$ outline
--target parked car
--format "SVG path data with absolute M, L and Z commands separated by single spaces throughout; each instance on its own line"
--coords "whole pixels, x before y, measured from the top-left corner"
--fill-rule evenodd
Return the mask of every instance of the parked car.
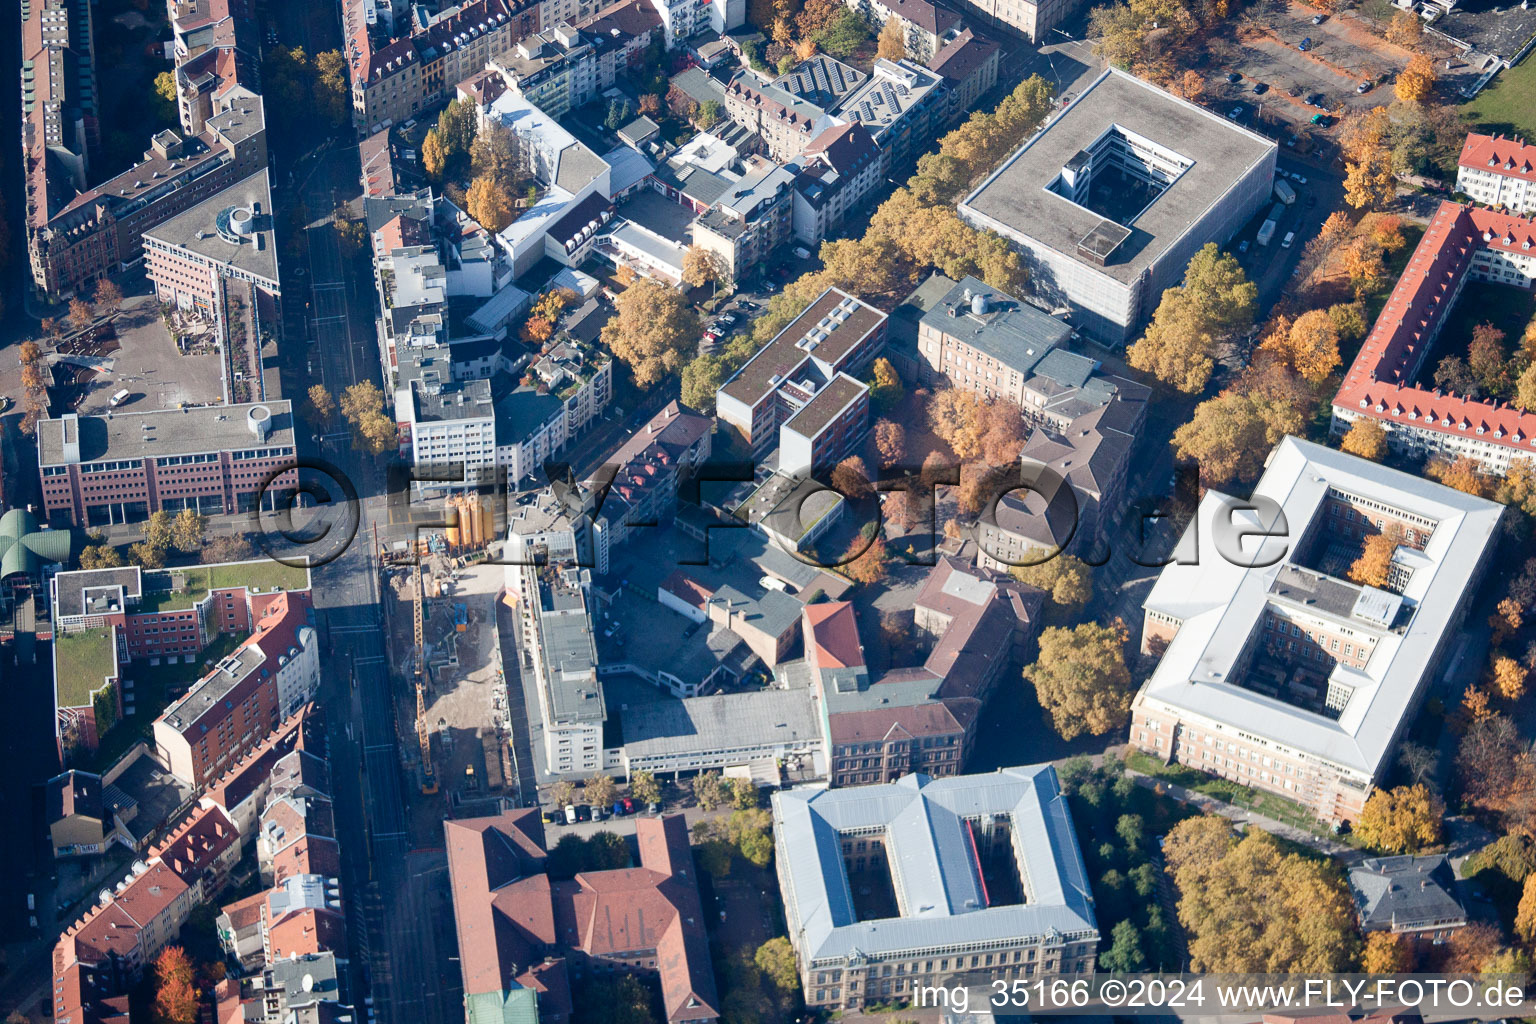
M 564 809 L 564 819 L 567 824 L 575 824 L 579 819 L 575 805 L 566 805 Z
M 737 304 L 740 309 L 749 312 L 757 310 L 759 308 L 757 304 L 747 300 L 740 300 Z
M 1286 234 L 1281 244 L 1281 248 L 1289 248 L 1293 244 L 1295 237 L 1295 232 L 1291 231 Z
M 635 813 L 637 806 L 633 799 L 626 797 L 617 802 L 623 809 L 623 814 L 631 814 Z
M 1306 37 L 1301 42 L 1298 47 L 1299 50 L 1303 52 L 1309 51 L 1312 46 L 1312 41 L 1311 37 Z
M 1370 91 L 1373 86 L 1371 81 L 1367 80 L 1358 84 L 1356 90 L 1358 94 L 1364 94 Z
M 1235 84 L 1242 80 L 1242 75 L 1235 72 L 1231 72 L 1225 77 L 1230 84 Z
M 592 820 L 592 808 L 588 805 L 575 805 L 574 809 L 576 820 L 580 822 L 587 822 Z
M 1332 122 L 1331 118 L 1324 114 L 1319 113 L 1314 115 L 1310 120 L 1311 124 L 1321 127 L 1328 127 Z
M 1232 120 L 1237 120 L 1243 116 L 1245 112 L 1245 109 L 1243 105 L 1234 106 L 1228 113 L 1227 117 Z
M 1306 104 L 1313 106 L 1322 106 L 1325 98 L 1321 92 L 1315 92 L 1306 96 L 1305 100 Z
M 1317 14 L 1312 17 L 1311 22 L 1314 25 L 1321 25 L 1325 19 L 1324 14 Z
M 1304 175 L 1297 172 L 1292 172 L 1291 178 L 1299 184 L 1303 185 L 1307 184 L 1307 179 Z
M 1261 95 L 1268 91 L 1269 87 L 1266 83 L 1261 82 L 1257 82 L 1252 86 L 1252 91 L 1254 94 Z
M 542 818 L 545 824 L 556 825 L 565 825 L 565 820 L 563 815 L 552 811 L 543 812 Z
M 1249 240 L 1245 239 L 1239 243 L 1238 249 L 1239 253 L 1245 253 L 1249 250 L 1250 246 Z
M 661 810 L 661 806 L 659 802 L 653 802 L 648 805 L 648 813 L 655 814 L 659 814 Z

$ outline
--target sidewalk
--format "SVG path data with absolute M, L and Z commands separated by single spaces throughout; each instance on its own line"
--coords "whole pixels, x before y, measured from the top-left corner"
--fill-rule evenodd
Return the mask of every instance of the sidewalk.
M 1163 779 L 1157 779 L 1127 767 L 1124 772 L 1139 785 L 1152 790 L 1160 783 L 1166 794 L 1179 802 L 1196 808 L 1206 813 L 1219 814 L 1238 824 L 1252 825 L 1278 836 L 1309 847 L 1328 856 L 1337 858 L 1346 865 L 1351 865 L 1365 858 L 1364 852 L 1336 841 L 1194 791 Z

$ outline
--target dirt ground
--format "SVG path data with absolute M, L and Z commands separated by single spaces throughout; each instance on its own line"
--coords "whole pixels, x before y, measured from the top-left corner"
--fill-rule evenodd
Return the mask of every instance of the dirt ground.
M 412 825 L 419 842 L 440 843 L 443 817 L 493 810 L 504 788 L 502 748 L 506 739 L 497 731 L 506 704 L 495 608 L 505 571 L 501 566 L 479 566 L 451 573 L 444 558 L 429 556 L 422 569 L 428 583 L 423 632 L 429 679 L 426 695 L 426 714 L 439 793 L 412 801 Z M 416 704 L 411 672 L 414 647 L 412 573 L 403 570 L 392 573 L 385 599 L 392 603 L 388 620 L 393 624 L 389 644 L 391 661 L 397 668 L 398 719 L 408 740 L 413 739 Z M 408 741 L 408 761 L 416 761 L 417 744 Z

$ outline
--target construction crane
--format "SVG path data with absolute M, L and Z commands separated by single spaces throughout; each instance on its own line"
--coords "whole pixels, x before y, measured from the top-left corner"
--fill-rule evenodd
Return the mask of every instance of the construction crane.
M 425 685 L 424 614 L 425 596 L 420 557 L 413 568 L 413 616 L 414 634 L 413 669 L 416 698 L 416 728 L 421 757 L 421 792 L 425 795 L 434 794 L 439 790 L 432 763 L 430 737 L 426 719 Z

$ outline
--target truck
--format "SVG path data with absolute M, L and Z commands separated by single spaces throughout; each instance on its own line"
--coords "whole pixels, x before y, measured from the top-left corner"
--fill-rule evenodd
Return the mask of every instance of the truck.
M 1296 199 L 1296 193 L 1286 181 L 1277 179 L 1274 183 L 1274 195 L 1283 205 L 1288 206 L 1292 205 Z
M 1266 219 L 1261 226 L 1256 236 L 1256 242 L 1260 245 L 1267 245 L 1273 238 L 1286 206 L 1282 203 L 1276 203 L 1271 209 Z

